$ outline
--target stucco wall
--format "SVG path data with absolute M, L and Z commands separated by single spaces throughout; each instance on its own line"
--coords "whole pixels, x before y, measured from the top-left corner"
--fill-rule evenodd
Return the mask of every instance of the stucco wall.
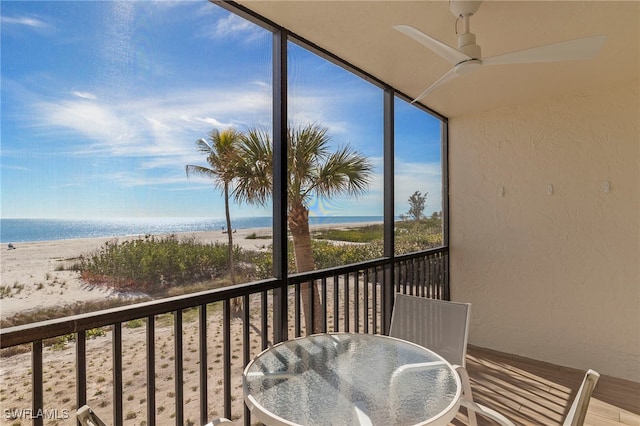
M 450 209 L 451 283 L 453 300 L 472 302 L 471 344 L 580 369 L 592 368 L 604 374 L 640 381 L 640 100 L 636 84 L 604 92 L 497 110 L 450 120 Z M 610 192 L 605 192 L 605 181 L 610 183 Z

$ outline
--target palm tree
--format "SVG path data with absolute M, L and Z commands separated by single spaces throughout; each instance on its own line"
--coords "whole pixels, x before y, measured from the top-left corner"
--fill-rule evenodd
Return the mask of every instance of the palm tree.
M 230 277 L 233 285 L 236 281 L 235 270 L 233 255 L 233 237 L 229 205 L 230 191 L 230 187 L 235 177 L 235 165 L 238 160 L 238 148 L 242 134 L 233 128 L 229 128 L 222 131 L 214 130 L 210 132 L 208 141 L 202 138 L 197 140 L 196 144 L 198 151 L 206 155 L 206 161 L 210 167 L 195 165 L 186 165 L 185 169 L 187 177 L 191 174 L 206 176 L 212 179 L 215 187 L 222 190 L 224 196 L 225 206 L 226 227 L 228 238 L 228 253 Z
M 330 152 L 330 138 L 327 133 L 327 129 L 316 124 L 309 124 L 295 128 L 289 128 L 287 137 L 288 149 L 288 225 L 293 241 L 296 268 L 298 272 L 310 271 L 315 269 L 309 226 L 309 204 L 313 197 L 322 198 L 332 198 L 337 196 L 362 194 L 367 188 L 371 178 L 372 166 L 366 157 L 348 147 L 339 148 L 334 152 Z M 264 205 L 271 195 L 272 181 L 272 144 L 267 131 L 251 129 L 243 137 L 239 152 L 243 159 L 236 170 L 238 179 L 234 195 L 239 199 L 251 203 Z M 305 286 L 302 290 L 303 306 L 307 328 L 313 332 L 320 332 L 322 306 L 318 288 L 315 282 L 313 286 Z M 311 327 L 310 290 L 314 292 L 314 323 Z

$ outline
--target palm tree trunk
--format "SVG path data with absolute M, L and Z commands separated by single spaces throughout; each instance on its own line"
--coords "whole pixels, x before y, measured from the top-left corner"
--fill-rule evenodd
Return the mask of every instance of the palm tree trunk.
M 230 277 L 232 285 L 236 283 L 235 266 L 233 252 L 233 235 L 230 215 L 229 200 L 229 194 L 228 183 L 225 181 L 224 188 L 225 206 L 226 226 L 228 238 L 228 253 Z M 234 298 L 232 301 L 232 311 L 231 313 L 232 317 L 236 317 L 240 315 L 240 298 Z
M 304 207 L 301 203 L 295 203 L 290 210 L 288 218 L 288 223 L 293 239 L 296 266 L 297 272 L 304 272 L 311 271 L 315 269 L 309 226 L 308 215 L 308 209 Z M 317 333 L 322 331 L 322 305 L 323 301 L 320 298 L 320 293 L 317 285 L 315 282 L 301 286 L 301 293 L 305 318 L 305 323 L 307 330 L 307 334 Z M 311 295 L 313 290 L 313 307 L 310 305 Z M 311 316 L 312 308 L 314 313 L 312 322 Z
M 229 204 L 229 195 L 228 184 L 229 183 L 225 182 L 224 187 L 225 204 L 226 226 L 228 238 L 228 253 L 230 276 L 233 285 L 236 281 L 234 264 L 233 253 L 233 241 L 231 223 Z

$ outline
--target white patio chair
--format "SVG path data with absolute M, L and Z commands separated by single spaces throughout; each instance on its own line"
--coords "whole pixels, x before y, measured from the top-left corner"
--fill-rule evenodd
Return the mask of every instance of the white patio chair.
M 473 426 L 477 425 L 476 413 L 492 419 L 502 425 L 513 426 L 512 422 L 496 411 L 473 401 L 469 377 L 465 367 L 471 304 L 430 299 L 397 293 L 393 310 L 389 335 L 412 342 L 436 352 L 453 365 L 460 377 L 462 385 L 462 396 L 461 405 L 467 409 L 469 424 Z
M 80 424 L 84 426 L 107 426 L 87 404 L 77 409 L 76 413 L 76 417 Z M 220 424 L 227 423 L 231 424 L 232 422 L 225 418 L 217 418 L 210 422 L 204 426 L 215 426 Z
M 79 423 L 84 426 L 107 426 L 88 405 L 84 405 L 76 410 L 76 417 Z
M 205 425 L 206 426 L 215 426 L 220 424 L 224 424 L 226 423 L 230 424 L 233 423 L 229 420 L 225 418 L 217 418 L 210 422 Z
M 584 378 L 580 387 L 567 414 L 563 423 L 563 426 L 582 426 L 584 422 L 593 391 L 594 390 L 600 376 L 599 373 L 593 370 L 589 369 L 585 374 Z

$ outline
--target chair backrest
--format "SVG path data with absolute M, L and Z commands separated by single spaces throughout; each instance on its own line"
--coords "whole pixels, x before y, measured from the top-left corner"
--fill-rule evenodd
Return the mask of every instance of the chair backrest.
M 471 304 L 445 301 L 406 295 L 397 293 L 393 310 L 389 335 L 395 337 L 412 342 L 432 350 L 440 355 L 450 363 L 464 367 L 467 347 L 470 313 Z
M 589 369 L 585 374 L 583 381 L 575 397 L 563 424 L 563 426 L 582 426 L 584 422 L 592 394 L 600 376 L 596 371 Z
M 76 410 L 76 416 L 79 423 L 83 426 L 107 426 L 88 405 L 84 405 Z

